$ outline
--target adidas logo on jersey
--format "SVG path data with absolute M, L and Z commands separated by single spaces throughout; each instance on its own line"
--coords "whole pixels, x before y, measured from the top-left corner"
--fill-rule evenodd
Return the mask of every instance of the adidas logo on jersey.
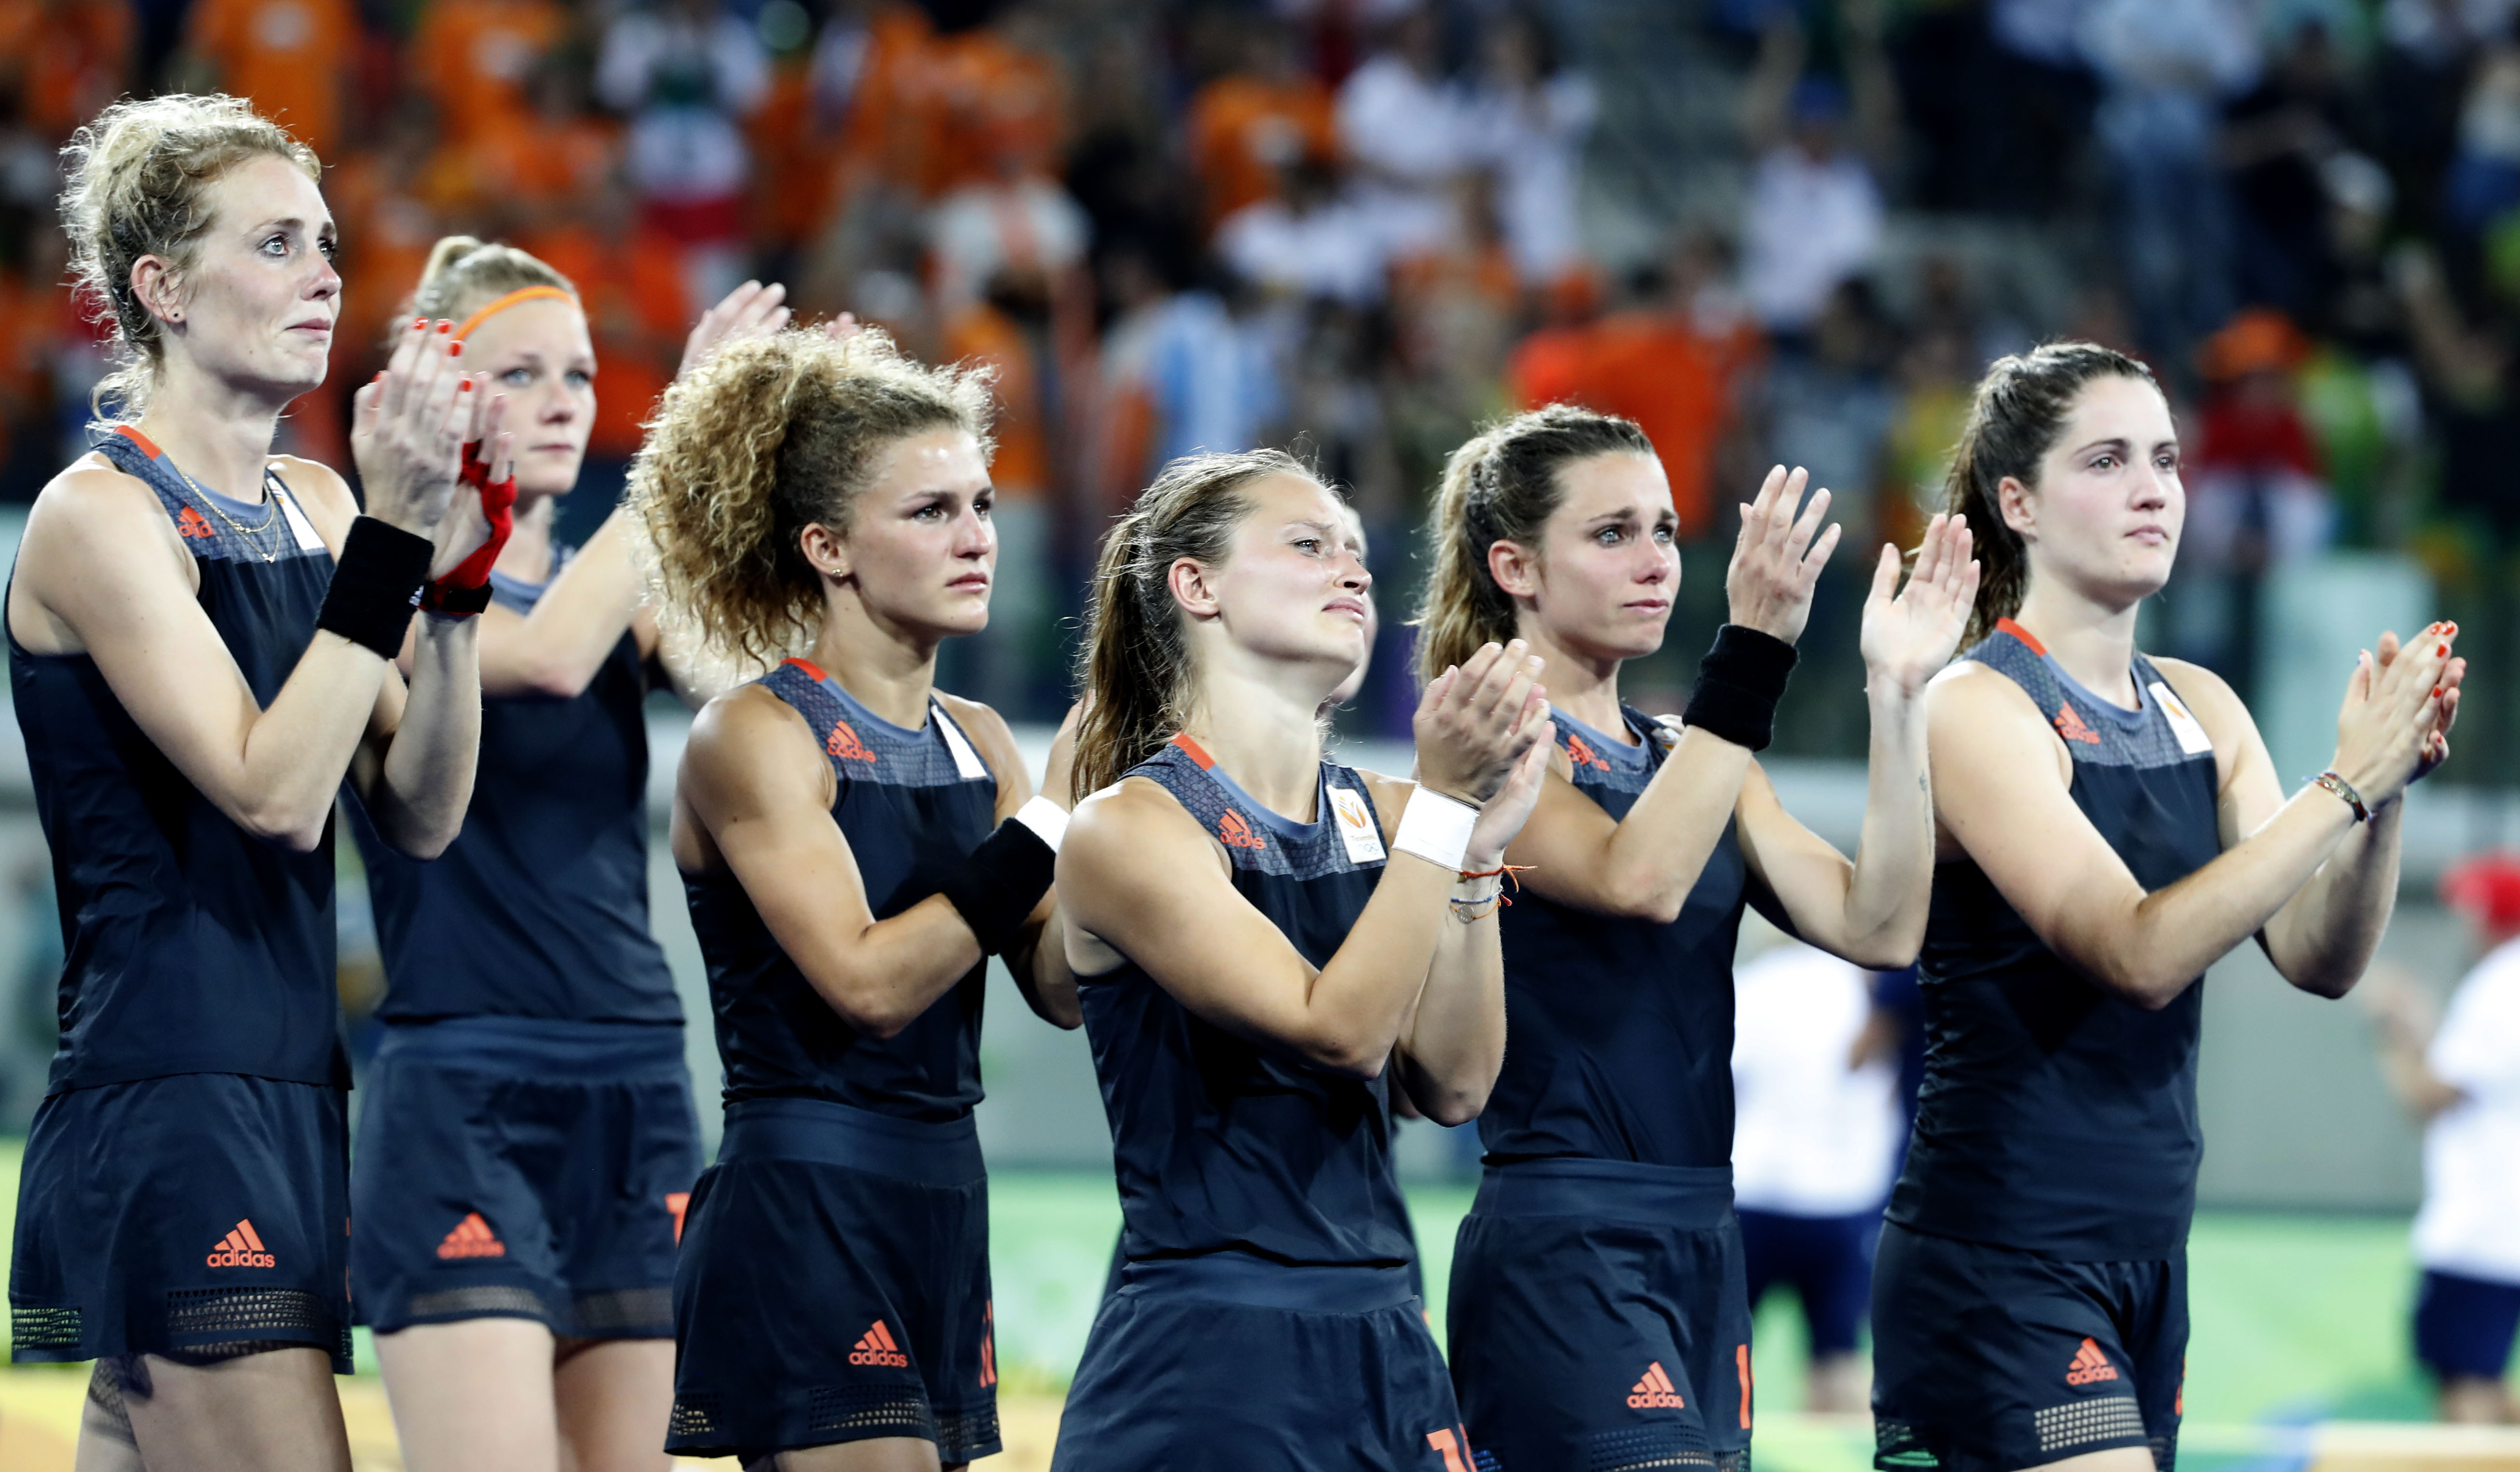
M 258 1236 L 249 1220 L 243 1220 L 207 1254 L 206 1265 L 213 1268 L 252 1268 L 269 1269 L 276 1266 L 276 1260 Z
M 1566 750 L 1571 762 L 1578 768 L 1589 767 L 1603 771 L 1609 770 L 1609 764 L 1598 755 L 1581 735 L 1569 731 L 1566 735 Z
M 1684 1408 L 1684 1402 L 1675 1385 L 1658 1361 L 1653 1361 L 1627 1397 L 1627 1404 L 1633 1408 Z
M 200 513 L 190 506 L 184 506 L 178 513 L 175 522 L 179 534 L 186 539 L 211 540 L 216 538 L 216 529 Z
M 506 1256 L 507 1249 L 478 1212 L 467 1214 L 436 1247 L 436 1255 L 443 1260 L 467 1258 L 493 1258 Z
M 829 754 L 842 759 L 872 763 L 877 760 L 875 753 L 865 745 L 846 720 L 835 720 L 826 741 L 826 749 Z
M 2073 1359 L 2064 1377 L 2070 1386 L 2080 1386 L 2119 1379 L 2119 1373 L 2092 1338 L 2086 1336 Z
M 868 1365 L 906 1368 L 910 1362 L 906 1355 L 901 1352 L 884 1324 L 878 1318 L 855 1345 L 847 1358 L 851 1365 Z
M 2051 724 L 2063 739 L 2091 744 L 2100 744 L 2101 736 L 2082 719 L 2070 702 L 2062 702 Z
M 1219 821 L 1218 837 L 1228 847 L 1258 851 L 1265 848 L 1265 842 L 1238 811 L 1228 810 Z

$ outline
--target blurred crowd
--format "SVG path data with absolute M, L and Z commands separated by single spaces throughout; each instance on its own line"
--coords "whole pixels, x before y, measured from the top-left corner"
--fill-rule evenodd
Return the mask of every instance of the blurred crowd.
M 55 153 L 72 127 L 117 94 L 176 87 L 243 93 L 323 155 L 348 286 L 334 379 L 292 414 L 290 448 L 343 463 L 343 407 L 436 236 L 455 230 L 514 240 L 579 284 L 599 339 L 602 415 L 578 516 L 599 516 L 698 309 L 746 277 L 786 281 L 804 312 L 857 311 L 930 358 L 988 360 L 998 370 L 1002 561 L 997 627 L 948 677 L 1021 718 L 1055 716 L 1063 696 L 1058 647 L 1097 531 L 1166 458 L 1195 448 L 1293 442 L 1355 492 L 1393 611 L 1415 597 L 1412 528 L 1449 449 L 1494 412 L 1567 397 L 1639 419 L 1661 449 L 1690 550 L 1678 645 L 1718 616 L 1729 506 L 1771 461 L 1803 465 L 1837 494 L 1851 567 L 1815 616 L 1814 681 L 1852 661 L 1858 563 L 1880 537 L 1908 542 L 1933 505 L 1972 379 L 1991 356 L 2066 333 L 2138 350 L 2163 378 L 2184 417 L 2192 524 L 2155 646 L 2248 677 L 2259 579 L 2338 547 L 2409 553 L 2451 593 L 2500 588 L 2520 511 L 2499 477 L 2520 429 L 2520 0 L 0 0 L 0 499 L 25 501 L 77 445 L 102 353 L 63 277 Z M 1676 100 L 1606 83 L 1642 27 L 1723 113 L 1667 165 L 1727 181 L 1675 208 L 1598 160 Z M 1405 730 L 1404 620 L 1387 616 L 1377 675 L 1350 715 L 1365 730 Z M 1788 725 L 1786 750 L 1861 751 L 1861 703 Z M 1678 701 L 1691 660 L 1676 653 L 1634 683 Z M 2063 290 L 2016 289 L 2040 260 Z

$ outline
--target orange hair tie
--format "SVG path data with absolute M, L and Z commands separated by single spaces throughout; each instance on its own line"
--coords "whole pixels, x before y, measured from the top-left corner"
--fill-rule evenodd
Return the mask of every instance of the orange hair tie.
M 579 300 L 573 293 L 550 285 L 537 285 L 517 290 L 497 298 L 474 312 L 453 330 L 453 339 L 461 340 L 487 319 L 499 312 L 525 301 L 545 298 L 562 300 L 576 304 Z

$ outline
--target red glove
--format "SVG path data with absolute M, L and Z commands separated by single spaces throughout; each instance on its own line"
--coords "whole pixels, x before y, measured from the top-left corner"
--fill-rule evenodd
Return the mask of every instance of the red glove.
M 517 487 L 513 473 L 498 482 L 489 481 L 489 464 L 480 456 L 481 442 L 466 445 L 460 482 L 477 492 L 488 527 L 487 540 L 454 568 L 424 590 L 421 608 L 445 615 L 468 615 L 480 612 L 488 604 L 491 568 L 512 534 Z

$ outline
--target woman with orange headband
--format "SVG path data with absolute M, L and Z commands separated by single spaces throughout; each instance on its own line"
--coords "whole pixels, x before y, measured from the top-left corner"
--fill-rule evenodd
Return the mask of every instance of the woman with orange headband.
M 451 236 L 431 251 L 415 306 L 455 323 L 466 364 L 504 391 L 516 436 L 514 535 L 490 571 L 492 602 L 482 616 L 482 734 L 478 777 L 461 835 L 438 862 L 419 865 L 388 850 L 359 825 L 388 984 L 384 1040 L 365 1085 L 352 1184 L 351 1275 L 360 1320 L 372 1325 L 408 1467 L 417 1472 L 661 1467 L 674 1366 L 670 1290 L 682 1207 L 701 1165 L 678 997 L 649 924 L 646 692 L 660 681 L 692 694 L 685 673 L 665 668 L 618 513 L 573 553 L 553 544 L 554 512 L 576 480 L 594 418 L 596 366 L 585 315 L 567 279 L 512 246 Z M 782 326 L 781 289 L 745 287 L 701 320 L 686 352 L 686 366 L 724 336 Z

